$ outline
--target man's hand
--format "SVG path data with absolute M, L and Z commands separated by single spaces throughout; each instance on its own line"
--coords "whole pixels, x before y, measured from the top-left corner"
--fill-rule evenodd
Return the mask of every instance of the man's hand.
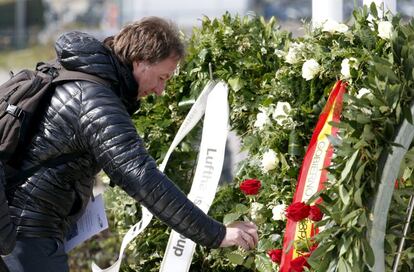
M 226 235 L 221 244 L 220 247 L 227 247 L 236 245 L 241 247 L 246 250 L 249 250 L 255 248 L 258 242 L 258 238 L 257 227 L 256 225 L 250 222 L 237 221 L 227 226 Z

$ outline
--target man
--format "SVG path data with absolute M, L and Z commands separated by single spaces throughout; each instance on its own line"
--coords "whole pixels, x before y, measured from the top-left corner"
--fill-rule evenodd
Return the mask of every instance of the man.
M 258 238 L 256 225 L 248 222 L 238 222 L 226 227 L 203 213 L 162 173 L 158 170 L 155 161 L 149 156 L 129 116 L 137 110 L 140 98 L 153 93 L 160 95 L 163 91 L 167 80 L 173 75 L 178 63 L 184 57 L 184 49 L 176 28 L 160 18 L 150 17 L 125 27 L 116 36 L 107 38 L 103 43 L 84 33 L 72 32 L 62 35 L 56 42 L 56 50 L 59 62 L 67 69 L 92 74 L 110 82 L 110 87 L 82 80 L 70 81 L 57 86 L 46 107 L 34 136 L 25 151 L 19 171 L 36 167 L 37 171 L 25 180 L 9 199 L 10 214 L 17 233 L 16 245 L 11 254 L 2 257 L 11 271 L 68 271 L 67 256 L 64 251 L 62 240 L 69 228 L 81 215 L 92 194 L 94 177 L 102 168 L 115 185 L 119 186 L 135 199 L 143 204 L 156 216 L 178 232 L 197 243 L 211 248 L 237 245 L 247 249 L 255 248 Z M 63 157 L 64 162 L 51 166 L 51 162 Z

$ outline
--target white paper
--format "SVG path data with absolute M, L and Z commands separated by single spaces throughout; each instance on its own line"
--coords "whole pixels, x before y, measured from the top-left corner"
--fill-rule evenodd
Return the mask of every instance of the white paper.
M 75 247 L 80 244 L 87 240 L 93 236 L 108 228 L 108 223 L 106 215 L 105 210 L 102 194 L 98 194 L 94 199 L 92 198 L 90 199 L 86 208 L 83 214 L 76 223 L 72 227 L 64 242 L 65 251 L 68 252 Z

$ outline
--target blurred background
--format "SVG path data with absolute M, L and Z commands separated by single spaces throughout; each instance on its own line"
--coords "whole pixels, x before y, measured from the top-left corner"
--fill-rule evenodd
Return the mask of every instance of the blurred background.
M 190 33 L 193 27 L 199 25 L 204 14 L 210 18 L 219 17 L 226 11 L 235 14 L 245 15 L 250 13 L 261 15 L 267 18 L 274 16 L 278 19 L 281 27 L 299 36 L 302 32 L 302 20 L 310 21 L 312 0 L 229 0 L 225 1 L 215 0 L 203 1 L 181 0 L 172 1 L 164 0 L 13 0 L 0 0 L 0 84 L 9 77 L 7 71 L 32 65 L 43 58 L 54 58 L 53 42 L 59 34 L 65 31 L 76 29 L 91 33 L 101 39 L 114 33 L 124 24 L 146 16 L 154 15 L 174 20 L 183 32 Z M 404 16 L 414 16 L 414 0 L 397 0 L 397 10 Z M 362 6 L 362 0 L 345 0 L 343 5 L 344 19 L 349 17 L 355 5 Z

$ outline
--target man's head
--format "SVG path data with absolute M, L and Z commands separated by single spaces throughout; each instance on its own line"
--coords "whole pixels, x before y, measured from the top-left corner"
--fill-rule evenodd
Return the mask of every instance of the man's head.
M 121 62 L 132 68 L 134 77 L 139 86 L 138 96 L 142 97 L 152 93 L 161 94 L 164 89 L 166 81 L 173 75 L 179 61 L 184 57 L 185 53 L 184 46 L 180 38 L 178 29 L 171 23 L 157 17 L 148 17 L 126 26 L 114 37 L 112 47 L 115 53 Z

